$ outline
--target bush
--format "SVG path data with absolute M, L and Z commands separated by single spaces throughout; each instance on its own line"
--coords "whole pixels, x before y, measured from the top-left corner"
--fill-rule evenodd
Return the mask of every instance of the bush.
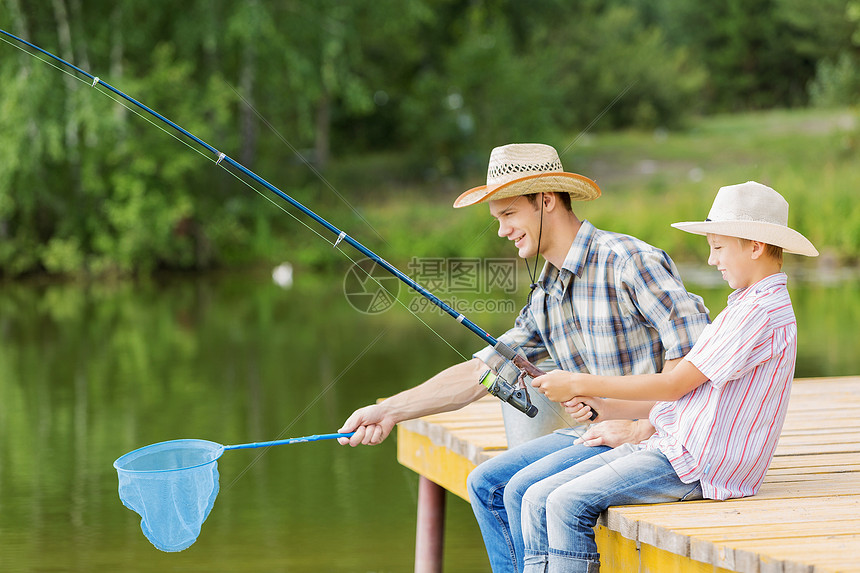
M 844 51 L 836 61 L 821 61 L 818 65 L 815 78 L 809 87 L 810 100 L 816 107 L 835 107 L 849 105 L 856 105 L 860 100 L 860 66 L 854 57 Z

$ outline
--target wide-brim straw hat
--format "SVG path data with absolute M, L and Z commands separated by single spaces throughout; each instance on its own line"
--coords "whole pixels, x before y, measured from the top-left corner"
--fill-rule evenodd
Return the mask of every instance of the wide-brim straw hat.
M 601 192 L 596 183 L 590 179 L 581 175 L 564 172 L 557 152 L 552 146 L 541 144 L 510 144 L 492 149 L 488 169 L 487 184 L 469 190 L 461 194 L 454 202 L 454 207 L 459 208 L 483 202 L 543 192 L 554 192 L 569 193 L 571 200 L 580 201 L 592 200 L 600 196 Z
M 691 233 L 702 235 L 713 234 L 724 235 L 771 244 L 783 248 L 784 252 L 816 257 L 819 253 L 810 241 L 800 233 L 788 227 L 788 202 L 777 192 L 768 186 L 752 181 L 720 188 L 706 220 L 699 222 L 681 222 L 672 224 L 672 227 Z

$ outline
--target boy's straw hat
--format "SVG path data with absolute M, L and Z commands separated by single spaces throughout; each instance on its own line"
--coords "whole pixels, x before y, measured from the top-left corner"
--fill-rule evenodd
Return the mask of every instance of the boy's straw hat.
M 784 248 L 784 252 L 816 257 L 818 252 L 811 242 L 798 232 L 788 227 L 788 202 L 777 192 L 768 186 L 752 181 L 720 188 L 705 222 L 687 222 L 675 223 L 671 226 L 687 232 L 701 235 L 712 234 L 724 235 L 762 242 Z
M 584 201 L 598 198 L 601 193 L 595 182 L 581 175 L 564 172 L 558 154 L 552 146 L 541 144 L 510 144 L 492 149 L 488 169 L 487 184 L 464 192 L 454 201 L 454 207 L 459 208 L 487 201 L 543 192 L 561 192 L 570 194 L 572 200 Z

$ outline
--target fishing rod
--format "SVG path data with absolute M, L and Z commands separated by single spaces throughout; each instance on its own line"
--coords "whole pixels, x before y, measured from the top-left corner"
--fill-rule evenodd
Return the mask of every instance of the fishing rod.
M 370 259 L 467 328 L 495 349 L 506 360 L 496 373 L 488 369 L 482 376 L 479 382 L 493 395 L 532 418 L 539 411 L 531 402 L 524 381 L 525 375 L 534 378 L 546 374 L 505 343 L 495 338 L 364 245 L 243 165 L 154 110 L 97 77 L 36 45 L 0 28 L 0 34 L 43 54 L 89 79 L 93 88 L 100 85 L 161 121 L 213 154 L 216 165 L 229 165 L 266 188 L 337 236 L 333 247 L 345 242 Z

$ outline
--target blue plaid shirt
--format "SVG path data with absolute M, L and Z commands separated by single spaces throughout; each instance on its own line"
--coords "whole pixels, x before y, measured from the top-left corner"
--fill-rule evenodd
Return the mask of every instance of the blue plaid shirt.
M 529 304 L 522 310 L 513 327 L 498 338 L 524 355 L 531 362 L 547 370 L 547 359 L 562 370 L 603 375 L 622 375 L 661 372 L 665 361 L 685 356 L 709 321 L 708 310 L 699 296 L 687 292 L 673 262 L 665 252 L 633 237 L 596 229 L 588 220 L 583 222 L 560 270 L 546 262 Z M 495 370 L 502 364 L 501 358 L 490 346 L 473 355 Z

